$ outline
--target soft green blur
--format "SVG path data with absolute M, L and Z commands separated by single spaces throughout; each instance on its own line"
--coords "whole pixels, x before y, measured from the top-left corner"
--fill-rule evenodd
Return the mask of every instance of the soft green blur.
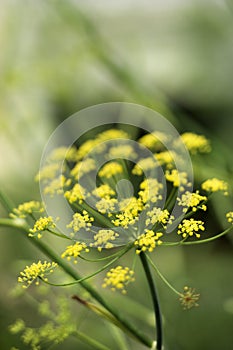
M 169 1 L 169 5 L 159 2 L 142 1 L 132 2 L 96 1 L 64 1 L 2 0 L 0 7 L 0 27 L 1 47 L 0 69 L 1 73 L 0 88 L 0 145 L 1 149 L 0 166 L 0 186 L 16 204 L 27 200 L 39 198 L 38 186 L 34 182 L 42 151 L 51 133 L 64 119 L 82 108 L 103 102 L 124 101 L 146 105 L 160 112 L 172 122 L 180 132 L 189 130 L 203 133 L 212 140 L 213 151 L 210 156 L 197 159 L 195 166 L 197 182 L 209 177 L 222 177 L 232 185 L 233 163 L 232 151 L 233 145 L 233 45 L 233 7 L 230 1 Z M 162 248 L 156 253 L 155 260 L 166 277 L 180 290 L 186 284 L 193 286 L 201 293 L 200 307 L 186 312 L 182 310 L 175 295 L 157 278 L 164 318 L 166 350 L 194 350 L 199 349 L 228 350 L 232 347 L 233 303 L 233 238 L 229 236 L 208 245 L 179 248 Z M 28 320 L 28 325 L 37 326 L 45 320 L 37 315 L 30 296 L 13 299 L 9 294 L 15 286 L 18 272 L 26 264 L 43 256 L 20 233 L 7 229 L 1 229 L 0 242 L 1 283 L 0 296 L 0 349 L 7 350 L 14 346 L 25 349 L 18 337 L 9 334 L 7 327 L 17 318 Z M 147 317 L 151 321 L 151 315 L 146 310 L 151 308 L 150 298 L 139 263 L 135 286 L 130 286 L 127 298 L 102 292 L 125 312 L 127 308 L 129 314 L 141 328 L 147 330 Z M 111 349 L 119 349 L 114 331 L 82 307 L 71 302 L 82 330 L 91 332 L 93 337 L 107 343 Z M 225 198 L 219 195 L 212 201 L 208 224 L 210 233 L 220 232 L 226 225 L 223 213 L 233 209 L 232 196 Z M 75 340 L 59 345 L 57 349 L 91 349 Z M 65 293 L 68 298 L 74 293 L 81 293 L 80 288 L 54 290 L 55 295 Z M 132 341 L 127 348 L 143 349 Z M 62 243 L 57 240 L 57 251 L 61 251 Z M 142 303 L 147 309 L 140 309 L 136 302 Z M 3 218 L 8 214 L 0 208 Z M 27 293 L 37 296 L 32 290 Z M 82 269 L 87 269 L 86 265 L 81 264 Z M 99 286 L 102 280 L 95 280 Z M 153 334 L 150 325 L 148 333 Z M 132 256 L 127 262 L 132 264 Z

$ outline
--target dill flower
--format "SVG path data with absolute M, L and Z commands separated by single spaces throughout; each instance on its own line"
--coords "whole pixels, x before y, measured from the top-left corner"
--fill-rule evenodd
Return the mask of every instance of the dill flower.
M 82 204 L 84 200 L 85 200 L 87 196 L 87 192 L 86 191 L 80 184 L 76 183 L 72 189 L 68 191 L 65 192 L 65 198 L 70 202 L 68 203 L 72 204 L 76 202 L 77 202 L 80 204 Z
M 115 195 L 117 193 L 107 184 L 103 184 L 99 186 L 100 187 L 94 188 L 96 189 L 92 191 L 92 194 L 98 197 L 104 198 L 106 199 L 110 199 L 110 197 Z
M 71 183 L 71 179 L 65 179 L 67 178 L 63 175 L 60 175 L 59 177 L 52 180 L 45 186 L 43 190 L 44 194 L 50 194 L 48 195 L 53 196 L 56 194 L 63 194 L 64 188 L 65 187 L 69 186 Z
M 121 145 L 119 146 L 115 146 L 110 148 L 108 154 L 109 152 L 109 156 L 116 159 L 119 158 L 126 158 L 124 159 L 131 157 L 129 158 L 133 159 L 137 158 L 137 155 L 132 146 L 128 145 Z
M 126 294 L 126 290 L 125 287 L 128 283 L 136 281 L 135 280 L 134 276 L 133 278 L 134 272 L 127 267 L 118 266 L 114 268 L 113 268 L 108 272 L 107 273 L 105 279 L 104 277 L 104 282 L 102 286 L 103 288 L 110 287 L 112 291 L 121 290 L 122 294 Z
M 81 230 L 82 229 L 86 229 L 84 230 L 89 231 L 92 225 L 92 223 L 94 220 L 94 218 L 90 216 L 88 212 L 85 210 L 83 210 L 82 213 L 76 213 L 73 215 L 73 219 L 67 226 L 67 228 L 72 228 L 74 232 L 77 232 Z
M 17 208 L 15 208 L 13 209 L 13 213 L 9 213 L 10 217 L 15 218 L 25 218 L 29 215 L 33 214 L 33 212 L 41 213 L 44 212 L 44 208 L 42 203 L 38 201 L 31 201 L 20 204 Z
M 96 164 L 94 159 L 90 158 L 87 158 L 83 160 L 82 161 L 77 163 L 71 171 L 70 174 L 72 176 L 76 179 L 77 179 L 90 172 L 96 169 Z
M 155 203 L 159 200 L 162 199 L 161 192 L 161 191 L 163 188 L 163 184 L 158 181 L 157 179 L 149 178 L 144 180 L 140 183 L 140 190 L 138 193 L 139 197 L 144 204 L 146 204 L 149 202 Z
M 77 263 L 77 259 L 81 253 L 82 251 L 87 252 L 89 252 L 89 250 L 86 245 L 85 243 L 81 242 L 76 242 L 75 244 L 68 246 L 67 246 L 66 250 L 62 253 L 61 257 L 64 258 L 66 258 L 69 262 L 73 257 L 75 265 Z
M 139 160 L 132 170 L 132 174 L 140 176 L 143 174 L 143 170 L 146 171 L 152 170 L 156 168 L 158 165 L 156 161 L 156 160 L 151 157 L 147 157 L 149 158 L 146 158 Z
M 211 148 L 209 140 L 203 135 L 199 135 L 191 132 L 186 132 L 181 135 L 181 137 L 188 150 L 189 150 L 191 154 L 203 153 L 207 153 L 211 151 Z
M 35 281 L 36 286 L 37 285 L 39 284 L 39 280 L 40 278 L 46 281 L 48 280 L 47 276 L 52 273 L 57 266 L 57 263 L 44 261 L 45 262 L 38 261 L 38 262 L 26 267 L 25 268 L 21 273 L 20 271 L 20 275 L 18 278 L 18 282 L 23 284 L 23 288 L 27 288 L 28 287 Z
M 163 235 L 164 234 L 160 232 L 156 232 L 156 233 L 151 230 L 145 230 L 145 233 L 140 235 L 136 241 L 134 243 L 138 248 L 136 251 L 137 254 L 139 254 L 148 250 L 148 252 L 152 252 L 155 248 L 157 246 L 162 244 L 162 242 L 160 239 Z
M 112 216 L 112 211 L 113 213 L 116 209 L 116 206 L 118 202 L 117 199 L 113 198 L 108 198 L 108 196 L 105 197 L 107 198 L 102 198 L 101 200 L 96 203 L 96 207 L 99 213 L 104 214 L 108 213 L 109 216 Z
M 178 170 L 176 169 L 174 169 L 170 171 L 168 170 L 166 170 L 165 175 L 167 181 L 172 182 L 174 187 L 180 187 L 181 191 L 182 190 L 184 189 L 183 185 L 188 186 L 192 185 L 188 182 L 187 175 L 187 173 L 185 172 L 178 172 Z
M 40 217 L 35 223 L 33 229 L 31 229 L 30 228 L 29 233 L 30 231 L 29 236 L 32 237 L 36 235 L 37 235 L 38 238 L 41 238 L 42 236 L 42 232 L 56 227 L 56 225 L 54 222 L 53 218 L 50 216 L 47 217 Z
M 228 195 L 228 183 L 222 180 L 215 178 L 211 178 L 213 179 L 208 179 L 202 183 L 201 188 L 207 192 L 216 192 L 220 191 L 224 192 L 224 195 Z
M 171 214 L 169 212 L 167 209 L 162 210 L 161 208 L 155 207 L 154 208 L 146 213 L 146 214 L 148 217 L 146 220 L 146 226 L 148 226 L 151 224 L 153 225 L 157 223 L 161 223 L 166 228 L 167 223 L 171 224 L 174 217 L 169 215 Z
M 207 210 L 207 207 L 203 202 L 207 201 L 207 197 L 205 196 L 200 195 L 198 189 L 196 192 L 192 193 L 188 191 L 187 191 L 183 194 L 182 194 L 181 198 L 178 198 L 178 203 L 180 206 L 187 207 L 191 207 L 194 212 L 198 210 L 196 209 L 201 209 L 205 211 Z M 186 211 L 184 207 L 184 212 Z
M 187 286 L 184 287 L 184 292 L 180 295 L 180 299 L 181 304 L 186 311 L 186 309 L 190 309 L 193 307 L 198 306 L 197 300 L 198 302 L 200 295 L 200 294 L 195 293 L 195 289 Z
M 181 234 L 183 238 L 187 238 L 186 237 L 195 235 L 198 238 L 200 238 L 200 233 L 198 233 L 200 230 L 203 231 L 205 230 L 204 226 L 204 222 L 199 220 L 195 220 L 192 218 L 190 219 L 184 219 L 181 224 L 178 225 L 178 229 L 177 233 L 180 235 Z
M 117 162 L 113 161 L 104 165 L 100 171 L 99 170 L 99 175 L 101 178 L 104 177 L 108 179 L 118 174 L 122 174 L 123 173 L 123 169 L 122 165 Z
M 110 241 L 114 241 L 119 235 L 118 233 L 112 230 L 108 229 L 100 229 L 94 236 L 94 243 L 91 243 L 90 246 L 93 247 L 97 247 L 98 251 L 100 251 L 103 249 L 101 248 L 109 249 L 114 247 L 114 244 Z
M 231 211 L 232 212 L 228 212 L 226 215 L 227 220 L 228 222 L 233 224 L 233 212 Z

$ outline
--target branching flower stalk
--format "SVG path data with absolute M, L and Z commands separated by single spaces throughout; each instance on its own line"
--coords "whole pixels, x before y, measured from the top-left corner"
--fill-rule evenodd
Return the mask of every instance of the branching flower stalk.
M 42 187 L 44 202 L 31 201 L 21 204 L 15 208 L 2 193 L 0 198 L 11 218 L 0 218 L 0 225 L 20 229 L 36 247 L 50 258 L 51 262 L 43 261 L 34 262 L 20 273 L 18 281 L 25 289 L 34 284 L 44 283 L 59 287 L 66 287 L 79 284 L 105 309 L 86 301 L 83 304 L 118 327 L 126 333 L 149 348 L 159 350 L 163 349 L 163 327 L 159 299 L 151 269 L 155 270 L 157 274 L 178 297 L 183 309 L 189 309 L 198 305 L 199 294 L 193 288 L 185 286 L 182 291 L 176 290 L 158 270 L 152 257 L 160 247 L 208 243 L 225 235 L 233 229 L 233 211 L 227 212 L 226 218 L 230 226 L 225 230 L 208 238 L 204 237 L 206 229 L 205 219 L 210 196 L 218 191 L 228 196 L 229 188 L 225 181 L 217 178 L 207 179 L 201 185 L 200 189 L 193 191 L 188 173 L 176 170 L 176 165 L 179 160 L 179 140 L 170 140 L 170 144 L 174 144 L 172 151 L 167 150 L 162 142 L 170 137 L 160 132 L 143 135 L 137 142 L 138 148 L 134 148 L 128 141 L 131 137 L 124 130 L 110 129 L 100 133 L 93 139 L 88 139 L 77 148 L 73 146 L 69 148 L 63 147 L 53 150 L 37 176 Z M 92 279 L 101 272 L 109 268 L 102 284 L 103 288 L 115 292 L 127 293 L 127 287 L 137 279 L 135 264 L 137 257 L 142 262 L 152 299 L 156 323 L 156 339 L 150 339 L 128 320 L 95 289 L 87 280 Z M 210 152 L 210 143 L 204 136 L 191 133 L 181 134 L 181 140 L 192 155 Z M 61 199 L 73 212 L 72 218 L 52 216 L 46 202 L 46 196 L 51 196 L 56 203 Z M 59 254 L 43 241 L 49 234 L 69 241 L 69 245 Z M 83 277 L 77 272 L 80 259 L 91 264 L 98 262 L 103 266 Z M 55 283 L 50 281 L 50 275 L 55 274 L 58 267 L 75 280 L 68 283 Z M 120 259 L 131 251 L 135 251 L 133 268 L 121 264 Z M 160 167 L 165 175 L 164 182 L 158 175 Z M 176 203 L 179 210 L 178 214 L 173 213 L 173 208 Z M 59 221 L 65 221 L 66 230 L 61 228 Z M 144 149 L 150 150 L 151 156 L 145 156 Z M 168 231 L 172 231 L 173 241 L 170 241 Z M 94 251 L 100 256 L 91 258 Z M 114 247 L 114 252 L 107 255 L 101 255 L 110 252 Z M 124 160 L 131 156 L 132 162 Z M 195 218 L 197 211 L 201 217 Z M 126 185 L 130 181 L 132 187 Z M 77 295 L 77 301 L 82 299 Z M 75 268 L 70 264 L 75 263 Z

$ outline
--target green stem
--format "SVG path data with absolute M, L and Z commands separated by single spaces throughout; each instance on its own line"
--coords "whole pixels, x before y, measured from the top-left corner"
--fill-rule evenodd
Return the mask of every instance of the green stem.
M 146 256 L 149 262 L 159 276 L 166 285 L 175 293 L 180 296 L 183 295 L 175 289 L 162 274 L 156 266 L 152 260 L 147 254 Z
M 91 338 L 85 334 L 81 332 L 77 331 L 71 334 L 74 336 L 85 343 L 89 345 L 94 349 L 99 350 L 110 350 L 110 348 L 100 343 L 96 340 L 92 338 Z
M 162 334 L 162 318 L 161 314 L 160 307 L 156 290 L 152 275 L 148 263 L 146 254 L 143 252 L 140 253 L 140 258 L 146 275 L 150 290 L 152 298 L 154 309 L 155 317 L 156 321 L 157 341 L 156 350 L 161 350 L 162 348 L 163 335 Z

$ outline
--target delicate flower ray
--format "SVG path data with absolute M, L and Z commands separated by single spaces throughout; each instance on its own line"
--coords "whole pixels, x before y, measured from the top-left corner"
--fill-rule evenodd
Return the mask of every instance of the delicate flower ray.
M 137 254 L 139 254 L 146 251 L 151 252 L 156 248 L 154 247 L 161 245 L 162 243 L 163 242 L 159 239 L 163 236 L 163 233 L 159 232 L 156 232 L 156 233 L 151 230 L 145 230 L 145 233 L 139 236 L 137 240 L 136 239 L 135 244 L 138 248 L 136 251 Z
M 28 287 L 35 281 L 36 285 L 40 284 L 39 283 L 39 278 L 43 279 L 47 282 L 47 276 L 53 272 L 54 268 L 58 267 L 57 266 L 57 263 L 44 261 L 44 262 L 39 261 L 36 263 L 31 264 L 33 265 L 27 266 L 26 266 L 24 270 L 20 273 L 20 277 L 18 277 L 18 282 L 23 284 L 23 288 L 27 288 Z
M 200 305 L 196 302 L 199 300 L 200 294 L 195 293 L 195 290 L 196 289 L 185 286 L 184 288 L 184 292 L 181 295 L 179 301 L 180 299 L 181 304 L 185 310 Z
M 69 262 L 73 257 L 75 265 L 77 263 L 77 259 L 81 253 L 82 251 L 87 252 L 89 252 L 89 250 L 86 245 L 85 243 L 81 242 L 76 242 L 75 244 L 68 246 L 67 246 L 66 250 L 62 253 L 61 257 L 64 258 L 66 258 Z
M 207 192 L 216 192 L 220 191 L 224 192 L 224 195 L 228 195 L 228 186 L 227 182 L 224 181 L 216 178 L 211 178 L 213 179 L 209 179 L 203 182 L 201 186 L 203 190 L 204 190 Z
M 105 279 L 104 277 L 104 282 L 102 286 L 103 288 L 110 287 L 112 291 L 121 290 L 122 294 L 126 294 L 127 293 L 125 288 L 126 284 L 136 281 L 135 280 L 134 276 L 133 278 L 134 272 L 127 267 L 117 266 L 116 268 L 112 268 L 109 272 L 107 272 Z
M 196 192 L 192 193 L 188 191 L 187 191 L 183 194 L 182 194 L 181 198 L 178 198 L 178 204 L 181 206 L 185 207 L 182 211 L 186 212 L 186 210 L 185 208 L 187 208 L 191 207 L 191 208 L 193 212 L 197 211 L 197 209 L 202 209 L 200 210 L 206 211 L 207 210 L 207 206 L 202 202 L 206 202 L 208 197 L 200 195 L 198 189 Z
M 8 215 L 12 218 L 25 218 L 29 215 L 33 214 L 34 212 L 36 213 L 40 213 L 44 212 L 44 208 L 42 203 L 37 201 L 30 201 L 21 204 L 16 208 L 14 208 L 12 213 L 11 213 Z
M 211 148 L 209 140 L 203 135 L 198 135 L 194 133 L 189 132 L 181 134 L 181 137 L 188 150 L 193 154 L 202 153 L 207 153 L 211 151 Z
M 199 230 L 203 231 L 205 230 L 204 226 L 204 222 L 199 220 L 195 220 L 192 218 L 190 219 L 184 219 L 181 224 L 178 225 L 178 229 L 177 233 L 182 235 L 183 238 L 187 238 L 186 237 L 195 235 L 198 238 L 200 238 L 200 233 L 198 233 Z
M 46 217 L 40 217 L 35 223 L 33 229 L 30 229 L 29 232 L 30 232 L 29 235 L 31 237 L 36 236 L 39 238 L 43 237 L 42 236 L 42 232 L 48 230 L 48 229 L 52 229 L 56 227 L 56 225 L 52 217 L 50 216 Z
M 114 246 L 115 245 L 111 242 L 115 240 L 118 236 L 119 238 L 119 234 L 116 232 L 112 230 L 108 229 L 101 229 L 103 230 L 99 230 L 94 236 L 94 243 L 91 243 L 90 246 L 93 247 L 97 247 L 98 251 L 100 251 L 104 248 L 107 249 L 113 248 Z

